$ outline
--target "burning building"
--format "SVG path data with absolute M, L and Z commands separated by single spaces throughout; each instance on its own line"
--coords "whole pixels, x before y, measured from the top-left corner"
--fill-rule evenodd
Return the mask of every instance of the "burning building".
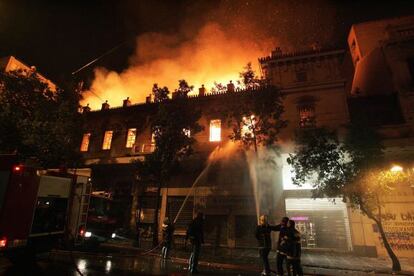
M 47 78 L 38 72 L 35 66 L 29 66 L 24 63 L 15 57 L 13 56 L 8 56 L 0 58 L 0 69 L 2 72 L 19 71 L 23 74 L 34 73 L 36 73 L 36 76 L 43 82 L 48 84 L 51 91 L 56 91 L 56 85 L 51 81 Z
M 403 156 L 412 155 L 414 147 L 414 129 L 412 114 L 412 96 L 414 44 L 414 17 L 409 17 L 358 24 L 353 26 L 349 34 L 349 50 L 314 48 L 308 51 L 285 53 L 277 47 L 269 56 L 258 59 L 264 78 L 283 91 L 285 111 L 283 115 L 288 124 L 279 137 L 283 153 L 275 158 L 277 166 L 260 174 L 261 182 L 266 184 L 265 196 L 259 197 L 262 212 L 271 214 L 274 221 L 286 214 L 294 218 L 303 235 L 303 247 L 333 249 L 364 254 L 386 254 L 372 222 L 352 210 L 339 199 L 335 205 L 327 198 L 311 199 L 311 186 L 296 187 L 291 180 L 291 170 L 286 161 L 289 153 L 293 151 L 293 138 L 296 131 L 302 128 L 321 126 L 336 129 L 342 134 L 349 121 L 364 119 L 375 125 L 383 136 L 389 159 L 398 161 Z M 204 88 L 200 88 L 200 94 L 191 96 L 190 102 L 202 111 L 200 123 L 205 129 L 196 135 L 195 154 L 183 164 L 181 169 L 161 191 L 160 222 L 165 217 L 175 218 L 186 196 L 192 193 L 176 223 L 177 235 L 183 235 L 185 227 L 196 210 L 202 209 L 207 217 L 206 221 L 207 243 L 214 246 L 236 247 L 255 246 L 254 231 L 256 216 L 255 198 L 248 158 L 231 146 L 229 135 L 231 131 L 222 112 L 229 101 L 241 93 L 255 93 L 259 95 L 258 91 L 232 90 L 231 85 L 227 92 L 209 93 Z M 125 214 L 125 221 L 134 225 L 138 223 L 142 230 L 141 237 L 144 241 L 153 230 L 156 191 L 155 187 L 142 185 L 131 161 L 144 158 L 154 150 L 154 141 L 147 121 L 155 110 L 156 104 L 150 102 L 133 105 L 126 99 L 122 107 L 110 108 L 108 103 L 104 103 L 99 111 L 85 111 L 85 131 L 80 149 L 83 156 L 84 164 L 92 168 L 94 185 L 100 189 L 109 190 L 132 212 Z M 392 218 L 400 217 L 405 240 L 399 239 L 392 243 L 399 256 L 413 256 L 414 239 L 409 233 L 411 219 L 414 215 L 413 188 L 403 186 L 386 203 Z M 219 151 L 220 161 L 213 164 L 194 190 L 190 187 L 203 170 L 208 156 L 215 151 Z M 396 231 L 390 226 L 387 231 L 393 238 Z

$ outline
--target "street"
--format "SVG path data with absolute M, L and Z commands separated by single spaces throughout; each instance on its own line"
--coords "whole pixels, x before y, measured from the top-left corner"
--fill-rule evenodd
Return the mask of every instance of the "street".
M 27 275 L 61 275 L 59 276 L 97 275 L 189 275 L 187 268 L 187 261 L 182 254 L 180 257 L 175 257 L 165 262 L 161 262 L 160 258 L 155 254 L 145 256 L 141 255 L 137 252 L 133 253 L 108 252 L 104 253 L 95 253 L 60 251 L 54 251 L 47 255 L 40 256 L 36 265 L 32 265 L 26 264 L 18 266 L 14 266 L 4 258 L 0 257 L 0 275 L 10 275 L 14 276 Z M 259 261 L 242 261 L 242 258 L 232 259 L 224 257 L 216 260 L 210 259 L 206 255 L 207 259 L 201 260 L 199 268 L 200 273 L 196 275 L 260 275 L 260 265 Z M 323 256 L 319 256 L 320 263 L 319 267 L 313 265 L 310 261 L 312 255 L 306 255 L 304 269 L 306 275 L 391 275 L 385 270 L 380 270 L 375 271 L 368 269 L 361 264 L 354 266 L 341 266 L 338 262 L 342 259 L 349 263 L 349 257 L 342 257 L 340 258 L 330 257 L 331 267 L 322 261 Z M 379 267 L 378 260 L 372 259 L 371 262 Z M 412 272 L 406 271 L 403 275 L 413 275 Z M 403 267 L 408 268 L 412 267 L 405 262 Z
M 90 254 L 77 254 L 72 258 L 68 252 L 63 253 L 55 253 L 48 256 L 41 257 L 36 266 L 14 266 L 2 257 L 0 260 L 0 274 L 17 276 L 24 275 L 81 275 L 77 271 L 75 265 L 83 275 L 187 275 L 187 266 L 183 261 L 177 260 L 169 260 L 164 263 L 157 257 L 151 256 L 128 256 L 112 255 Z M 200 275 L 258 275 L 258 272 L 248 271 L 240 271 L 229 269 L 220 269 L 216 267 L 200 266 Z

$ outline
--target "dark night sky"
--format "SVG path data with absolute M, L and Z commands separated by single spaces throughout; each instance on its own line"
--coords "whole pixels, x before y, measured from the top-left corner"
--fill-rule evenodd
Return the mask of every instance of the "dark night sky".
M 245 16 L 249 20 L 261 20 L 262 25 L 269 29 L 269 35 L 281 36 L 292 47 L 316 40 L 320 36 L 323 44 L 345 47 L 345 38 L 352 23 L 387 17 L 414 14 L 414 1 L 374 1 L 278 0 L 260 0 L 252 1 L 222 0 L 199 1 L 189 0 L 142 0 L 99 0 L 67 1 L 63 0 L 45 1 L 0 0 L 0 56 L 14 55 L 30 65 L 36 65 L 41 72 L 55 80 L 69 77 L 71 72 L 119 43 L 128 41 L 115 52 L 101 60 L 98 64 L 116 70 L 121 70 L 127 66 L 129 57 L 134 52 L 136 36 L 146 32 L 176 32 L 185 24 L 190 27 L 186 29 L 191 33 L 191 28 L 195 29 L 206 20 L 214 20 L 221 9 L 221 16 L 226 13 L 241 17 Z M 334 33 L 328 36 L 318 35 L 325 33 L 325 27 Z M 326 11 L 333 13 L 324 20 Z

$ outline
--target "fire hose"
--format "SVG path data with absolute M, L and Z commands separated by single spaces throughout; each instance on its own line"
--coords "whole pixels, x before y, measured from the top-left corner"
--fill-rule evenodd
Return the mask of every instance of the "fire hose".
M 173 224 L 177 224 L 176 223 L 190 196 L 195 187 L 203 176 L 207 173 L 212 163 L 213 162 L 208 162 L 207 166 L 204 169 L 199 175 L 194 182 L 187 194 L 182 204 L 181 205 L 179 210 L 173 221 Z M 141 255 L 145 255 L 149 254 L 159 248 L 162 244 L 163 243 L 159 243 L 158 245 L 140 254 Z M 214 152 L 217 148 L 213 151 Z
M 177 214 L 173 222 L 173 224 L 175 224 L 183 209 L 190 195 L 200 180 L 208 171 L 212 163 L 213 162 L 208 162 L 207 166 L 204 169 L 199 175 L 194 182 L 192 186 L 188 192 Z M 216 148 L 213 152 L 217 149 L 218 148 Z

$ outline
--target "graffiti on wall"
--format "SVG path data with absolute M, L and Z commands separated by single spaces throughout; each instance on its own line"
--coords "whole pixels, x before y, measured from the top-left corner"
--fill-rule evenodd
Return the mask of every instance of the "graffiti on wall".
M 404 211 L 406 212 L 394 213 L 384 213 L 382 216 L 383 225 L 386 236 L 389 242 L 391 247 L 396 250 L 414 250 L 414 211 Z M 378 227 L 374 224 L 374 232 L 378 233 Z M 382 246 L 383 246 L 382 238 L 379 236 L 380 241 Z

